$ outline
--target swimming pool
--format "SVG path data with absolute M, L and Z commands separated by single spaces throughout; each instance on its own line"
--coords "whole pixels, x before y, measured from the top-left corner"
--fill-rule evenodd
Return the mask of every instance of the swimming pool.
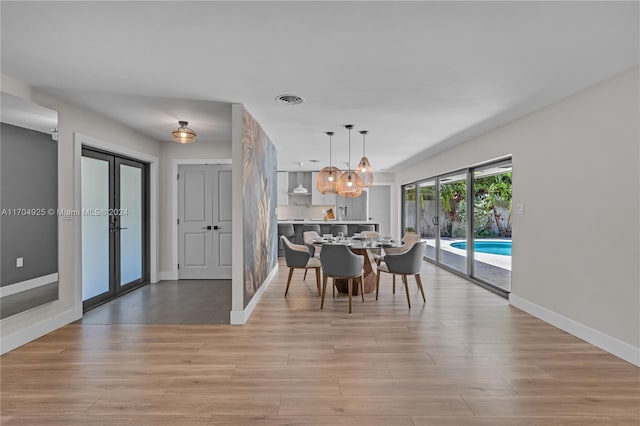
M 512 241 L 484 241 L 474 241 L 474 251 L 476 252 L 494 254 L 498 255 L 511 256 L 512 246 Z M 466 250 L 467 246 L 466 241 L 457 242 L 451 243 L 451 247 Z

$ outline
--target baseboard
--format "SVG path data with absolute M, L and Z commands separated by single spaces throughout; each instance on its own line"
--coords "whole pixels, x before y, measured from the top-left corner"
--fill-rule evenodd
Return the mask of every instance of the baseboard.
M 0 354 L 4 354 L 47 334 L 60 328 L 78 319 L 75 313 L 75 309 L 72 308 L 54 316 L 43 320 L 39 322 L 26 327 L 15 333 L 5 336 L 0 337 Z
M 53 283 L 58 282 L 58 272 L 50 274 L 19 282 L 4 286 L 0 288 L 0 297 L 4 297 L 8 296 L 33 289 L 39 287 Z
M 232 310 L 230 314 L 230 324 L 235 325 L 242 325 L 246 323 L 262 296 L 268 286 L 272 281 L 276 274 L 278 270 L 278 265 L 277 262 L 275 266 L 265 280 L 244 310 L 241 311 L 237 310 L 236 311 Z
M 160 271 L 159 274 L 159 279 L 160 281 L 169 280 L 177 280 L 179 279 L 177 271 Z
M 640 348 L 631 345 L 576 321 L 559 314 L 513 294 L 509 295 L 509 303 L 513 306 L 560 329 L 575 336 L 624 360 L 640 367 Z

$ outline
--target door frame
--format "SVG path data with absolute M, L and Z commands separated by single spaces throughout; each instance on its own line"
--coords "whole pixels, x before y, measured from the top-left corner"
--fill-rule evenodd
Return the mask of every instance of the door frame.
M 170 221 L 171 225 L 170 242 L 169 246 L 172 261 L 170 270 L 165 272 L 160 273 L 160 280 L 178 280 L 178 243 L 179 239 L 178 228 L 178 165 L 232 165 L 232 159 L 171 159 L 171 206 Z
M 73 178 L 74 182 L 73 193 L 73 209 L 76 213 L 82 210 L 81 185 L 81 168 L 82 146 L 110 152 L 148 163 L 149 171 L 149 191 L 148 195 L 149 205 L 149 283 L 158 283 L 158 260 L 157 256 L 158 250 L 158 180 L 159 158 L 151 155 L 76 132 L 74 132 Z M 62 216 L 61 230 L 72 228 L 74 237 L 73 243 L 74 261 L 73 274 L 74 292 L 73 303 L 75 320 L 83 318 L 82 283 L 82 215 L 72 215 L 67 217 Z M 72 221 L 71 225 L 66 223 Z

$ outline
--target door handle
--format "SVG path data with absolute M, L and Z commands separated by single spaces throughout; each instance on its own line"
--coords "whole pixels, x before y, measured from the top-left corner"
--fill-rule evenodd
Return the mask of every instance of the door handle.
M 219 230 L 221 228 L 218 226 L 213 226 L 214 231 L 215 230 Z
M 125 229 L 129 229 L 126 227 L 113 227 L 109 229 L 110 232 L 114 232 L 119 231 Z
M 206 226 L 201 228 L 204 230 L 211 230 L 212 228 L 212 226 Z

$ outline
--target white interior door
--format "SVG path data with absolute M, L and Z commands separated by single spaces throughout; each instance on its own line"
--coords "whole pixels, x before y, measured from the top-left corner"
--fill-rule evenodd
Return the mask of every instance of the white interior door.
M 369 190 L 369 220 L 380 222 L 380 235 L 391 235 L 390 216 L 391 207 L 390 186 L 382 185 L 378 186 L 374 185 Z
M 232 220 L 231 197 L 231 165 L 179 165 L 178 202 L 178 242 L 179 266 L 178 273 L 179 279 L 231 279 L 231 228 Z

